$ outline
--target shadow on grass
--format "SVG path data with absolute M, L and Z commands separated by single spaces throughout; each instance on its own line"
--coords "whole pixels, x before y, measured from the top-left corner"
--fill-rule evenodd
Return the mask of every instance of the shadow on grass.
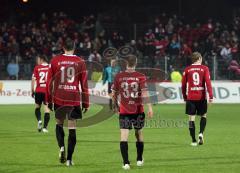
M 175 158 L 159 159 L 153 159 L 149 160 L 149 163 L 156 163 L 156 162 L 163 166 L 172 165 L 172 164 L 162 164 L 160 163 L 169 162 L 180 162 L 189 161 L 193 161 L 197 163 L 197 162 L 201 161 L 206 161 L 203 163 L 201 162 L 201 166 L 203 164 L 209 165 L 210 164 L 209 160 L 213 160 L 211 162 L 211 164 L 239 164 L 240 162 L 240 160 L 236 161 L 229 160 L 230 159 L 231 159 L 230 157 L 216 156 L 212 156 L 208 157 L 195 157 L 179 158 Z M 185 164 L 174 164 L 175 165 L 184 166 L 188 165 L 192 165 L 192 163 L 187 164 L 183 163 Z M 224 159 L 229 159 L 227 160 L 229 161 L 219 161 Z
M 77 172 L 74 170 L 78 169 L 77 173 L 78 172 L 80 171 L 86 173 L 97 173 L 116 172 L 115 168 L 111 167 L 108 168 L 110 169 L 106 169 L 107 165 L 115 163 L 116 165 L 117 163 L 118 162 L 113 162 L 102 164 L 95 164 L 91 163 L 87 164 L 76 164 L 72 167 L 70 168 L 68 167 L 64 164 L 41 164 L 35 163 L 37 164 L 19 163 L 1 163 L 0 161 L 0 165 L 4 165 L 5 166 L 0 168 L 0 172 L 3 173 L 22 173 L 35 172 L 39 172 L 40 169 L 41 171 L 42 172 L 53 173 L 57 172 L 62 173 L 62 171 L 66 172 L 70 172 L 72 171 Z M 51 171 L 47 169 L 54 169 L 54 171 Z M 8 167 L 5 170 L 4 167 Z M 97 168 L 99 170 L 94 170 Z

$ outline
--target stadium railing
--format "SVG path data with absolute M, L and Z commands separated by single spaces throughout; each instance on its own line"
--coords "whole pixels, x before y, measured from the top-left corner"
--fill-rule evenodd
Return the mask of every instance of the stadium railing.
M 138 65 L 139 68 L 154 68 L 159 69 L 166 74 L 165 79 L 165 80 L 169 80 L 170 78 L 169 79 L 170 74 L 173 69 L 178 71 L 182 73 L 185 67 L 191 63 L 189 57 L 179 56 L 162 55 L 160 56 L 144 56 L 140 51 L 138 54 L 139 58 Z M 10 63 L 12 59 L 19 65 L 19 72 L 17 76 L 16 77 L 17 80 L 30 80 L 31 78 L 33 69 L 35 65 L 35 61 L 37 60 L 33 59 L 27 60 L 21 57 L 17 56 L 0 56 L 0 80 L 8 80 L 9 76 L 7 71 L 7 67 L 9 63 Z M 226 62 L 221 56 L 217 55 L 209 55 L 205 54 L 204 56 L 203 54 L 204 59 L 204 63 L 208 66 L 211 73 L 211 76 L 212 80 L 238 80 L 240 79 L 240 75 L 237 75 L 233 72 L 228 69 L 229 65 L 229 62 Z M 91 78 L 90 74 L 89 76 L 89 80 Z M 95 70 L 91 70 L 92 73 Z M 96 71 L 99 72 L 99 69 Z
M 0 70 L 1 70 L 0 77 L 1 80 L 8 80 L 10 76 L 9 75 L 7 71 L 7 67 L 9 63 L 11 63 L 12 60 L 14 60 L 14 63 L 18 64 L 19 68 L 19 72 L 16 76 L 16 80 L 26 80 L 31 79 L 33 69 L 35 65 L 36 60 L 35 59 L 35 58 L 30 59 L 26 59 L 22 57 L 18 56 L 14 56 L 8 55 L 10 56 L 0 56 L 0 63 L 1 61 Z

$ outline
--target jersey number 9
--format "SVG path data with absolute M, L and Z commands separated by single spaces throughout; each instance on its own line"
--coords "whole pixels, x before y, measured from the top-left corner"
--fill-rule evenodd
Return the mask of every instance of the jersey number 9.
M 193 84 L 195 85 L 199 85 L 200 81 L 200 77 L 198 72 L 194 72 L 192 75 L 193 79 Z

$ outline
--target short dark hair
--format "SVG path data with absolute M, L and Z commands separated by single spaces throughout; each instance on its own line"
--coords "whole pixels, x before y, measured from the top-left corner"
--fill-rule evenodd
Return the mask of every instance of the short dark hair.
M 74 40 L 70 39 L 72 38 L 67 38 L 64 42 L 63 47 L 66 51 L 70 51 L 75 50 L 75 44 Z
M 191 57 L 192 63 L 194 63 L 198 61 L 200 59 L 202 59 L 202 55 L 198 52 L 193 52 Z
M 45 62 L 48 62 L 48 57 L 45 55 L 41 54 L 37 56 L 39 57 L 39 58 Z
M 128 55 L 127 57 L 127 61 L 128 67 L 132 67 L 136 66 L 137 62 L 137 57 L 134 55 Z

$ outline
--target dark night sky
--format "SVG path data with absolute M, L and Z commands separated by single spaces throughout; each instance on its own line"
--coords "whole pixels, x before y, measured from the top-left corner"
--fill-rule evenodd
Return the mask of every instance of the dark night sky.
M 43 12 L 49 12 L 58 11 L 62 10 L 73 16 L 77 17 L 81 15 L 86 15 L 86 14 L 103 12 L 110 11 L 114 8 L 119 8 L 131 14 L 136 13 L 140 9 L 147 8 L 152 6 L 155 13 L 160 13 L 164 11 L 168 13 L 175 13 L 180 14 L 187 16 L 197 16 L 200 18 L 207 18 L 210 16 L 214 18 L 228 18 L 232 13 L 233 8 L 240 7 L 240 0 L 163 0 L 165 1 L 159 0 L 31 0 L 27 3 L 21 3 L 21 0 L 0 0 L 1 4 L 0 9 L 0 15 L 1 19 L 6 19 L 13 16 L 18 16 L 18 14 L 24 13 L 31 14 L 32 17 L 37 16 Z M 146 15 L 148 12 L 146 9 Z

